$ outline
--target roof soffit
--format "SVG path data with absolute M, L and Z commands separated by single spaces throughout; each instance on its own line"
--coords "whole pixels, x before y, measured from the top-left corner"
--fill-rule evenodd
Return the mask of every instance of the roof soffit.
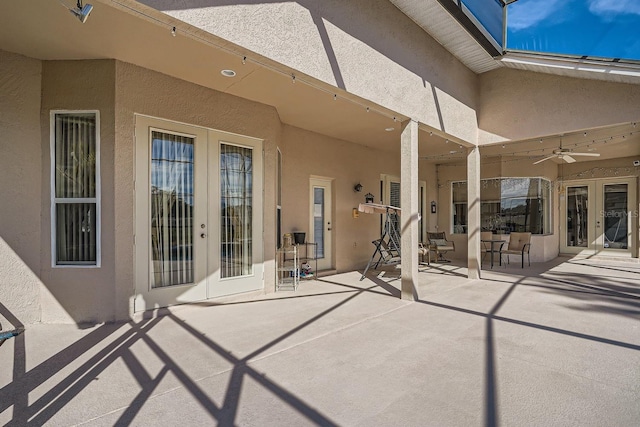
M 395 6 L 411 19 L 470 69 L 477 74 L 485 72 L 501 67 L 501 63 L 493 58 L 463 26 L 442 6 L 438 0 L 390 0 Z

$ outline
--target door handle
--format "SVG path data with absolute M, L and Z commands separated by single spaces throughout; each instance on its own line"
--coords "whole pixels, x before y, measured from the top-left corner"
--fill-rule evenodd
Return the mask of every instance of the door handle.
M 330 231 L 333 229 L 329 228 L 326 230 Z
M 206 236 L 206 234 L 205 233 L 201 233 L 200 237 L 201 235 L 201 238 L 205 238 Z

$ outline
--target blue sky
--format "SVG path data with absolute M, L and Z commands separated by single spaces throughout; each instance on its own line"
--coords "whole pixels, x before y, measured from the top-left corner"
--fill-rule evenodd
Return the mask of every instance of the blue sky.
M 540 52 L 640 60 L 640 0 L 520 0 L 508 6 L 507 31 L 507 49 L 526 50 Z

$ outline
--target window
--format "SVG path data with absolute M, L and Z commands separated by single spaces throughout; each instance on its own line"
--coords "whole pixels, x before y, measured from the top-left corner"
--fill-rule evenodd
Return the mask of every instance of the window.
M 534 234 L 551 234 L 551 184 L 548 180 L 540 178 L 497 178 L 481 180 L 481 231 L 491 231 L 496 234 L 508 234 L 512 232 L 530 232 Z M 453 219 L 453 233 L 467 233 L 467 182 L 453 182 L 452 187 Z
M 222 143 L 220 147 L 220 180 L 221 202 L 221 222 L 220 226 L 221 246 L 221 255 L 220 278 L 244 276 L 253 274 L 253 218 L 252 214 L 253 206 L 253 149 Z
M 279 148 L 277 150 L 277 174 L 276 203 L 277 207 L 276 218 L 276 234 L 277 248 L 280 248 L 282 245 L 282 154 Z
M 151 185 L 150 189 L 151 195 L 150 223 L 151 227 L 151 288 L 157 288 L 190 283 L 194 281 L 193 248 L 194 200 L 194 155 L 195 138 L 157 130 L 151 130 Z
M 467 182 L 452 182 L 452 189 L 453 213 L 453 233 L 467 233 Z
M 52 262 L 54 266 L 100 266 L 100 238 L 99 135 L 99 116 L 96 112 L 51 112 L 51 142 L 52 232 Z
M 382 174 L 380 183 L 381 203 L 393 206 L 400 207 L 401 201 L 401 188 L 400 177 L 384 174 Z M 426 205 L 426 181 L 419 181 L 418 192 L 418 211 L 420 219 L 419 222 L 419 240 L 422 241 L 426 239 L 425 226 L 426 221 L 425 217 Z M 396 229 L 400 233 L 401 226 L 399 217 L 392 220 Z M 382 233 L 384 226 L 384 218 L 380 217 L 380 232 Z

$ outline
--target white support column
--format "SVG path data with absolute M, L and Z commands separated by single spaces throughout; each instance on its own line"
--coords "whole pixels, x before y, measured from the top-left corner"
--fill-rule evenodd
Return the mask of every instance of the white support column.
M 403 123 L 401 138 L 401 259 L 401 298 L 412 301 L 417 299 L 418 269 L 419 217 L 418 182 L 418 122 L 413 119 Z
M 467 185 L 468 193 L 467 197 L 468 205 L 467 234 L 468 238 L 468 279 L 479 279 L 481 276 L 480 237 L 481 229 L 480 182 L 480 153 L 478 147 L 467 148 Z

